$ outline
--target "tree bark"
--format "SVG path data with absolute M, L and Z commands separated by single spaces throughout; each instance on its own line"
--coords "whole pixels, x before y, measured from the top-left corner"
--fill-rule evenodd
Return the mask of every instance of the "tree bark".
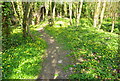
M 18 17 L 17 10 L 16 12 L 15 6 L 13 1 L 11 1 L 14 13 L 14 16 L 17 17 Z
M 55 15 L 56 3 L 54 1 L 53 13 L 53 19 L 55 19 Z
M 70 21 L 70 25 L 72 25 L 72 2 L 70 2 L 69 5 L 69 9 Z
M 49 5 L 50 3 L 49 7 L 50 11 L 50 15 L 52 18 L 52 0 L 50 0 Z
M 98 20 L 100 12 L 101 0 L 98 0 L 97 8 L 96 8 L 94 16 L 94 20 L 93 27 L 97 27 L 99 20 L 99 18 Z
M 81 0 L 79 9 L 77 17 L 77 26 L 78 26 L 81 14 L 83 2 L 83 0 Z
M 111 34 L 114 30 L 115 22 L 116 18 L 116 14 L 118 13 L 113 13 L 113 17 L 111 18 L 113 18 L 112 23 Z
M 27 26 L 27 35 L 31 37 L 33 41 L 35 40 L 31 33 L 29 25 L 30 26 L 32 23 L 33 12 L 32 14 L 33 10 L 33 8 L 32 8 L 34 3 L 30 2 L 32 3 L 29 3 L 28 13 L 27 20 L 28 20 L 26 24 Z
M 64 16 L 67 16 L 67 4 L 68 3 L 64 2 Z
M 115 21 L 113 19 L 112 24 L 111 34 L 114 30 Z
M 21 6 L 23 6 L 22 2 L 18 2 L 17 0 L 16 5 L 17 3 L 17 10 L 16 8 L 18 15 L 19 19 L 19 23 L 22 27 L 23 20 L 22 22 L 23 18 L 23 7 Z
M 27 36 L 27 25 L 28 21 L 27 23 L 28 18 L 29 6 L 30 4 L 27 2 L 23 2 L 23 24 L 22 22 L 23 28 L 23 37 L 26 38 Z
M 47 2 L 45 2 L 45 6 L 46 12 L 45 16 L 47 17 L 48 15 L 49 7 L 49 3 Z
M 102 11 L 100 17 L 100 21 L 98 29 L 100 29 L 103 21 L 104 13 L 106 5 L 106 1 L 104 0 Z

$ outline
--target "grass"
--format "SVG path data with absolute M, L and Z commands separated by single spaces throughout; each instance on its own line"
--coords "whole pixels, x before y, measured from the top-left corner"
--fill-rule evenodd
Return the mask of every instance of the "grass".
M 92 27 L 90 20 L 87 20 L 83 18 L 80 22 L 81 22 L 77 28 L 74 24 L 73 26 L 67 25 L 67 21 L 69 20 L 65 19 L 62 19 L 63 24 L 64 23 L 66 23 L 66 26 L 62 26 L 63 25 L 62 23 L 61 27 L 58 27 L 58 22 L 57 24 L 55 23 L 52 27 L 46 26 L 45 28 L 46 32 L 54 37 L 59 43 L 63 44 L 63 45 L 65 49 L 70 51 L 71 53 L 67 55 L 69 56 L 73 56 L 74 64 L 75 65 L 71 65 L 67 68 L 73 68 L 74 74 L 70 75 L 69 79 L 76 79 L 85 80 L 87 79 L 92 80 L 101 79 L 105 80 L 106 79 L 111 80 L 116 79 L 114 80 L 118 80 L 119 74 L 119 69 L 118 64 L 119 62 L 118 57 L 120 57 L 120 55 L 118 55 L 118 35 L 114 33 L 106 32 L 102 30 L 98 30 Z M 58 19 L 57 22 L 60 21 L 61 21 L 61 19 Z
M 31 32 L 33 34 L 35 41 L 31 41 L 33 40 L 29 37 L 28 36 L 25 40 L 22 36 L 22 31 L 20 27 L 17 28 L 13 30 L 13 32 L 9 38 L 6 39 L 10 41 L 5 42 L 3 39 L 4 48 L 5 48 L 7 49 L 3 51 L 2 58 L 2 63 L 3 61 L 2 66 L 3 66 L 2 73 L 3 73 L 2 76 L 3 79 L 36 79 L 38 76 L 40 72 L 42 67 L 41 64 L 43 61 L 42 56 L 43 58 L 46 47 L 46 42 L 42 39 L 38 37 L 40 37 L 40 33 L 34 30 L 34 29 L 38 27 L 38 26 L 30 28 L 32 29 Z

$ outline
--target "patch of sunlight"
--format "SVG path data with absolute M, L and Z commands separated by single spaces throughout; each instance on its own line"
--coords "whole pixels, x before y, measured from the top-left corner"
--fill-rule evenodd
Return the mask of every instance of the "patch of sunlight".
M 33 30 L 41 27 L 39 26 L 41 25 L 30 25 L 30 29 Z
M 74 69 L 71 67 L 68 69 L 72 71 Z
M 49 37 L 52 38 L 54 37 Z
M 101 29 L 95 31 L 99 32 L 105 32 Z
M 80 57 L 78 60 L 79 62 L 83 62 L 84 61 L 83 58 Z
M 58 63 L 62 63 L 63 61 L 64 60 L 59 60 Z
M 50 56 L 53 58 L 55 56 Z
M 93 68 L 90 69 L 92 70 L 86 71 L 83 69 L 83 72 L 86 72 L 86 74 L 89 74 L 93 76 L 94 77 L 98 74 L 94 73 L 94 72 Z
M 55 64 L 56 62 L 55 58 L 54 60 L 53 58 L 52 63 Z
M 40 30 L 38 31 L 43 30 L 43 28 L 42 26 L 41 28 L 37 28 L 34 30 Z
M 22 32 L 21 29 L 15 29 L 14 28 L 13 33 L 18 33 Z
M 25 78 L 30 79 L 36 79 L 37 77 L 37 75 L 32 75 L 30 72 L 29 75 L 27 75 L 29 74 L 24 71 L 23 70 L 23 66 L 26 66 L 25 64 L 26 63 L 34 63 L 34 61 L 36 61 L 34 57 L 33 59 L 29 59 L 25 60 L 19 64 L 18 68 L 17 68 L 13 70 L 14 72 L 15 73 L 11 75 L 10 79 L 27 79 Z M 27 67 L 31 67 L 29 66 L 27 66 Z M 33 65 L 35 64 L 31 64 Z M 25 68 L 24 67 L 24 69 L 25 69 Z M 27 69 L 27 68 L 26 67 L 26 69 Z M 29 71 L 28 70 L 28 72 L 29 72 Z M 33 72 L 34 72 L 34 71 L 33 70 Z
M 56 47 L 57 50 L 59 47 Z
M 40 27 L 46 27 L 44 26 L 48 25 L 47 21 L 46 23 L 40 24 Z
M 35 61 L 35 57 L 32 59 L 28 59 L 25 61 L 24 59 L 24 62 L 20 64 L 19 63 L 19 68 L 25 64 L 26 63 L 31 62 L 31 63 Z
M 58 28 L 58 27 L 62 27 L 58 25 L 54 26 Z
M 16 73 L 15 75 L 11 75 L 10 79 L 37 79 L 38 76 L 34 76 L 30 75 L 32 76 L 26 74 L 22 75 L 20 74 L 22 73 Z M 36 80 L 31 80 L 34 81 Z M 23 76 L 24 76 L 24 77 L 23 78 Z
M 52 53 L 53 54 L 57 51 L 55 50 L 53 50 Z
M 83 54 L 88 52 L 86 51 L 80 51 L 80 53 L 84 53 Z
M 54 39 L 50 39 L 50 43 L 53 43 L 55 40 Z
M 56 70 L 55 69 L 54 79 L 55 79 L 59 76 L 59 72 Z
M 61 27 L 62 25 L 62 27 L 66 25 L 66 22 L 60 21 L 56 21 L 55 25 L 56 24 L 55 28 L 56 27 Z
M 33 25 L 35 30 L 39 30 L 39 28 L 42 28 L 48 25 L 48 23 L 47 22 L 43 22 L 41 25 L 41 23 L 37 25 Z

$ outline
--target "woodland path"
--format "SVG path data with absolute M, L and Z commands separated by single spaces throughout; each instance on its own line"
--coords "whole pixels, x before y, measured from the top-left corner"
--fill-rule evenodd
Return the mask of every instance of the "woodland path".
M 48 46 L 46 53 L 46 57 L 43 59 L 45 59 L 42 65 L 43 69 L 42 67 L 42 71 L 39 76 L 38 79 L 68 79 L 68 74 L 69 76 L 72 72 L 71 68 L 68 70 L 66 71 L 62 68 L 68 65 L 72 64 L 70 60 L 70 59 L 71 58 L 66 56 L 68 52 L 65 50 L 61 49 L 61 46 L 52 38 L 54 37 L 51 37 L 47 34 L 45 33 L 43 28 L 41 28 L 37 30 L 42 34 L 41 38 L 45 40 L 47 42 Z

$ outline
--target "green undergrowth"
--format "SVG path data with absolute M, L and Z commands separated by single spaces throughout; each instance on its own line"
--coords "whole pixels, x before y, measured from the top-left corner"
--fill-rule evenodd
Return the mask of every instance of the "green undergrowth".
M 31 32 L 34 39 L 34 41 L 29 37 L 26 38 L 26 39 L 22 37 L 22 29 L 19 27 L 13 30 L 13 32 L 10 36 L 9 39 L 8 37 L 6 42 L 4 38 L 3 40 L 3 44 L 5 45 L 3 45 L 5 49 L 3 52 L 2 57 L 2 63 L 3 61 L 2 65 L 3 69 L 2 70 L 2 78 L 5 79 L 36 79 L 38 76 L 40 72 L 42 67 L 41 64 L 43 60 L 42 58 L 44 55 L 44 54 L 46 47 L 46 42 L 42 39 L 38 37 L 40 37 L 40 33 L 39 32 L 34 30 L 36 28 L 38 28 L 36 26 L 31 28 L 32 29 Z
M 65 49 L 70 51 L 70 54 L 66 55 L 68 56 L 72 56 L 74 61 L 74 65 L 71 65 L 68 67 L 65 68 L 72 68 L 74 72 L 69 78 L 71 79 L 90 80 L 96 80 L 101 79 L 114 80 L 112 79 L 118 80 L 119 74 L 118 61 L 119 61 L 118 57 L 120 57 L 118 53 L 118 35 L 113 33 L 106 32 L 102 30 L 98 30 L 92 27 L 90 20 L 82 19 L 80 24 L 78 27 L 74 26 L 72 26 L 68 25 L 59 27 L 56 25 L 59 25 L 55 23 L 55 25 L 51 27 L 47 26 L 45 27 L 45 31 L 50 35 L 54 37 L 61 45 L 62 43 Z M 67 24 L 66 20 L 61 21 Z
M 101 27 L 104 31 L 106 31 L 110 32 L 112 28 L 112 23 L 111 22 L 113 21 L 109 21 L 107 20 L 105 21 L 104 21 Z M 117 34 L 120 34 L 119 32 L 120 24 L 119 20 L 118 19 L 115 23 L 114 30 L 113 32 Z

